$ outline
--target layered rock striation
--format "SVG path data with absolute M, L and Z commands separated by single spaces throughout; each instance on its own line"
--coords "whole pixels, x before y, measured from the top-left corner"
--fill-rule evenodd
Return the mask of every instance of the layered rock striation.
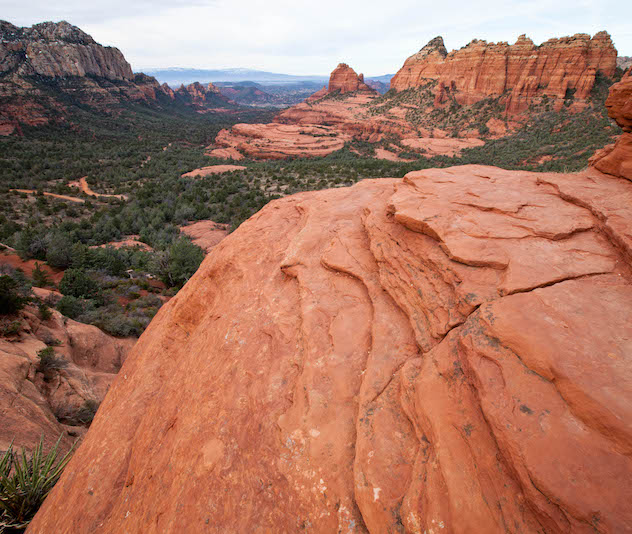
M 445 104 L 453 97 L 460 104 L 473 104 L 485 98 L 505 96 L 506 110 L 511 114 L 525 111 L 534 98 L 546 97 L 562 101 L 572 98 L 583 100 L 588 99 L 598 74 L 608 77 L 615 75 L 617 52 L 607 32 L 600 32 L 591 37 L 585 33 L 549 40 L 539 46 L 522 34 L 513 46 L 506 43 L 488 43 L 483 40 L 474 40 L 462 49 L 448 53 L 441 37 L 433 39 L 417 53 L 407 59 L 403 66 L 391 81 L 391 88 L 400 91 L 424 86 L 430 82 L 437 82 L 435 105 Z
M 572 175 L 520 172 L 479 165 L 411 172 L 403 179 L 366 180 L 352 187 L 300 194 L 274 201 L 218 244 L 185 288 L 159 312 L 123 366 L 84 441 L 30 527 L 29 534 L 57 531 L 106 533 L 199 532 L 508 532 L 629 532 L 632 521 L 632 347 L 632 182 L 591 169 Z
M 281 160 L 290 157 L 321 157 L 343 148 L 345 142 L 351 139 L 348 135 L 340 134 L 326 126 L 304 126 L 273 123 L 267 124 L 240 124 L 235 125 L 229 130 L 221 130 L 215 139 L 213 147 L 209 147 L 208 156 L 239 160 L 245 156 L 258 159 Z

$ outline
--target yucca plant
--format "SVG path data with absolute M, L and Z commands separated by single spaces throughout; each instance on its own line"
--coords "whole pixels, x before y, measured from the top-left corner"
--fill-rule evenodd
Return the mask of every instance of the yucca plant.
M 24 446 L 20 453 L 14 451 L 12 443 L 0 461 L 0 533 L 20 532 L 26 528 L 50 491 L 51 491 L 71 457 L 74 446 L 58 461 L 59 447 L 61 440 L 61 435 L 53 448 L 44 456 L 42 438 L 29 458 Z

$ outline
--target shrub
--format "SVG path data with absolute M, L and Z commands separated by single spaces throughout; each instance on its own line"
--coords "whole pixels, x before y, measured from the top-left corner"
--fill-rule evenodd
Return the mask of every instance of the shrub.
M 46 255 L 46 260 L 49 265 L 59 268 L 64 269 L 70 266 L 72 261 L 72 243 L 69 237 L 63 233 L 56 233 L 49 237 Z
M 81 299 L 71 296 L 63 296 L 59 301 L 56 306 L 57 310 L 63 315 L 72 319 L 76 319 L 83 313 L 85 308 L 84 303 Z
M 14 452 L 11 444 L 5 454 L 0 459 L 0 532 L 11 529 L 15 531 L 20 531 L 26 528 L 43 502 L 58 480 L 71 457 L 74 447 L 60 459 L 58 459 L 61 436 L 53 447 L 45 456 L 43 452 L 43 438 L 38 444 L 29 458 L 23 447 L 20 453 Z
M 19 320 L 15 320 L 7 323 L 0 324 L 0 335 L 8 337 L 17 335 L 21 332 L 22 328 L 22 322 Z
M 0 276 L 0 315 L 2 314 L 6 315 L 15 313 L 22 309 L 28 301 L 28 298 L 20 292 L 18 283 L 11 277 L 7 275 Z
M 52 281 L 49 276 L 47 272 L 42 268 L 40 263 L 37 261 L 31 275 L 33 279 L 34 283 L 36 287 L 44 287 L 52 285 Z
M 80 269 L 68 269 L 65 273 L 59 284 L 60 291 L 65 295 L 84 298 L 92 298 L 98 296 L 100 289 L 96 281 L 92 278 L 84 271 Z
M 68 363 L 62 358 L 57 356 L 52 346 L 49 346 L 44 349 L 40 350 L 37 354 L 39 358 L 39 362 L 37 367 L 37 371 L 43 374 L 46 381 L 51 380 L 57 372 L 67 367 Z
M 44 302 L 40 302 L 38 305 L 38 310 L 39 316 L 42 321 L 46 321 L 50 319 L 52 317 L 52 313 L 48 306 Z
M 204 258 L 204 253 L 202 249 L 185 238 L 180 238 L 173 242 L 166 253 L 162 253 L 159 257 L 158 264 L 158 270 L 164 283 L 171 287 L 182 287 L 197 270 Z
M 66 408 L 62 408 L 55 413 L 56 418 L 63 424 L 74 426 L 85 426 L 89 427 L 93 420 L 100 405 L 99 401 L 92 399 L 86 399 L 78 409 L 74 410 Z

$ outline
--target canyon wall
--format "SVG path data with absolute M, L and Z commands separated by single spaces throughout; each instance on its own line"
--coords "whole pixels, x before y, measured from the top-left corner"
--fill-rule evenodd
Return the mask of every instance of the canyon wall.
M 539 46 L 522 34 L 513 46 L 506 43 L 488 43 L 482 40 L 474 40 L 461 49 L 448 53 L 441 37 L 433 39 L 417 53 L 407 59 L 403 66 L 391 81 L 391 87 L 399 91 L 423 86 L 432 80 L 437 82 L 436 105 L 445 103 L 452 94 L 459 104 L 472 104 L 488 97 L 506 96 L 507 111 L 514 113 L 525 111 L 534 97 L 546 97 L 562 100 L 572 97 L 581 100 L 588 99 L 598 73 L 611 78 L 615 73 L 617 53 L 607 32 L 599 32 L 593 37 L 583 34 L 549 40 Z

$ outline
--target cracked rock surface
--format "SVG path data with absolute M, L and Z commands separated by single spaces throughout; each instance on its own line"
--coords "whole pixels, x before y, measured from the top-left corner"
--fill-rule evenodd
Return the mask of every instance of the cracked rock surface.
M 85 439 L 30 528 L 29 533 L 300 532 L 380 533 L 465 532 L 628 532 L 632 527 L 632 230 L 632 182 L 590 169 L 574 175 L 530 173 L 478 166 L 416 171 L 402 179 L 365 180 L 353 187 L 300 194 L 274 201 L 216 246 L 187 286 L 160 311 L 124 364 Z

